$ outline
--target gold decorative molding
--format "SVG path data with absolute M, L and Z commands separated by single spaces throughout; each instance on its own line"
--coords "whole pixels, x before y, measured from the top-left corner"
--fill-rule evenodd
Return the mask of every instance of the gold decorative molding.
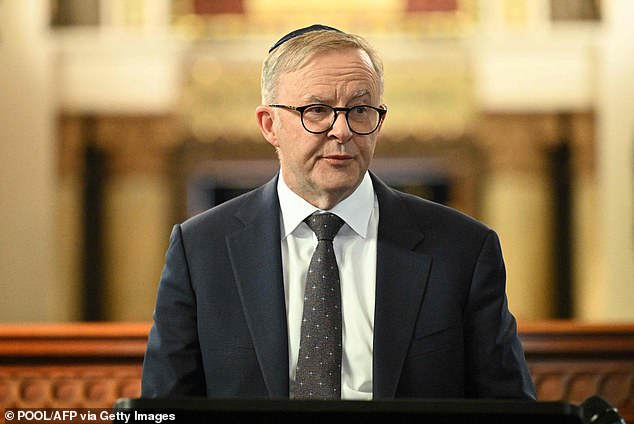
M 314 0 L 298 2 L 286 0 L 281 1 L 267 0 L 233 0 L 225 6 L 200 7 L 195 0 L 176 0 L 173 4 L 173 23 L 178 32 L 188 39 L 202 39 L 212 37 L 230 38 L 256 34 L 261 36 L 284 33 L 302 26 L 312 24 L 316 21 L 357 33 L 392 34 L 396 28 L 403 32 L 432 37 L 450 37 L 463 36 L 474 31 L 481 15 L 478 0 L 375 0 L 371 4 L 358 0 L 343 3 Z
M 595 115 L 592 111 L 549 113 L 482 113 L 476 121 L 474 128 L 474 138 L 487 154 L 491 171 L 536 172 L 545 172 L 549 165 L 548 156 L 562 140 L 566 139 L 571 150 L 573 171 L 577 173 L 593 173 L 595 168 Z
M 108 157 L 108 170 L 113 173 L 165 173 L 170 152 L 183 138 L 183 131 L 176 117 L 172 115 L 89 115 L 63 114 L 58 117 L 59 175 L 83 173 L 82 155 L 87 145 L 92 144 L 103 152 Z

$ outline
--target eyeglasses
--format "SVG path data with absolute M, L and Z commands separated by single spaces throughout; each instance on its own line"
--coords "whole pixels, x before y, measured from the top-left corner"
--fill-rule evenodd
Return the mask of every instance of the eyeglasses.
M 368 135 L 377 130 L 383 118 L 387 111 L 385 108 L 379 108 L 367 105 L 359 105 L 348 108 L 344 107 L 333 107 L 323 104 L 312 104 L 298 107 L 279 104 L 269 104 L 270 107 L 282 108 L 299 112 L 304 129 L 309 132 L 315 134 L 320 134 L 329 131 L 334 125 L 339 112 L 345 112 L 346 121 L 351 131 L 359 135 Z

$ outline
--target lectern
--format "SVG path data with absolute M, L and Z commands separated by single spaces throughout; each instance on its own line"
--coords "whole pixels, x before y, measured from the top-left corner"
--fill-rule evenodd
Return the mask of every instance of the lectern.
M 163 423 L 240 423 L 257 424 L 261 423 L 334 424 L 411 424 L 437 423 L 442 424 L 474 423 L 495 424 L 583 424 L 582 411 L 579 406 L 563 402 L 547 402 L 492 400 L 416 400 L 338 401 L 272 400 L 231 400 L 196 398 L 181 399 L 120 399 L 115 405 L 115 410 L 126 414 L 129 422 L 147 423 L 159 421 Z

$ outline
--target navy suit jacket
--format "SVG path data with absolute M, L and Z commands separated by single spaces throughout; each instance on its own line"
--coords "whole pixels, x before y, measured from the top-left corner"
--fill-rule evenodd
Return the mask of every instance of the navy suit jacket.
M 507 307 L 505 291 L 505 270 L 498 238 L 492 230 L 455 210 L 393 190 L 372 175 L 380 213 L 377 249 L 377 270 L 373 359 L 373 395 L 375 399 L 403 398 L 535 398 L 535 393 L 516 329 L 516 322 Z M 284 398 L 289 396 L 289 371 L 287 326 L 280 243 L 280 213 L 275 178 L 260 188 L 209 210 L 173 228 L 159 287 L 153 325 L 149 337 L 143 369 L 142 396 L 147 397 Z

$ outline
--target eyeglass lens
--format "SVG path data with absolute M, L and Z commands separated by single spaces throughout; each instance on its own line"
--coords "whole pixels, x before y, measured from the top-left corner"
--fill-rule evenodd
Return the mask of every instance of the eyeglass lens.
M 302 116 L 302 122 L 305 128 L 309 131 L 317 133 L 324 132 L 330 129 L 337 118 L 336 112 L 332 107 L 325 105 L 313 105 L 304 110 Z M 373 132 L 378 127 L 380 119 L 380 113 L 376 110 L 367 106 L 358 106 L 350 109 L 346 114 L 346 118 L 349 126 L 352 131 L 359 134 L 368 134 Z

